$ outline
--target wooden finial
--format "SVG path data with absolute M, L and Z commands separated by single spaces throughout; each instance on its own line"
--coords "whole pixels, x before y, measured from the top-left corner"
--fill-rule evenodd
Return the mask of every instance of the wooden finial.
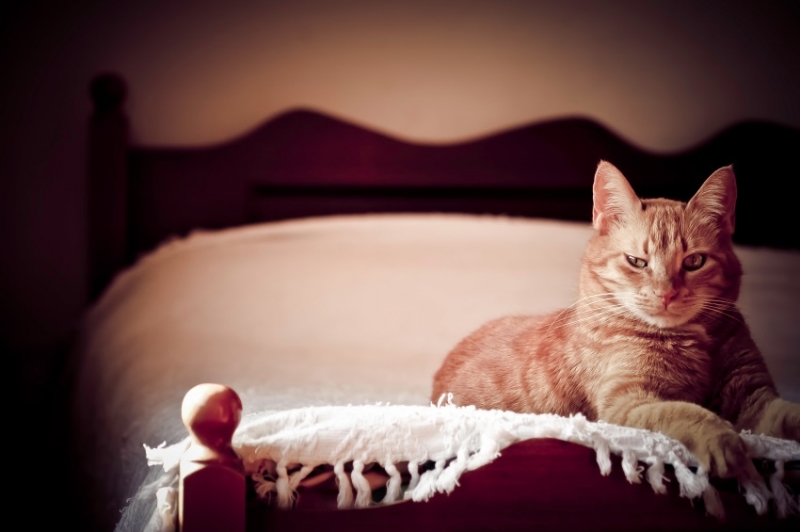
M 96 113 L 103 113 L 116 110 L 120 110 L 127 94 L 127 90 L 125 82 L 123 78 L 117 74 L 113 73 L 103 73 L 94 77 L 90 85 L 90 94 L 94 104 Z
M 182 419 L 192 438 L 191 444 L 181 459 L 180 467 L 179 524 L 181 532 L 200 532 L 225 530 L 233 532 L 245 530 L 245 479 L 241 460 L 234 452 L 231 441 L 242 415 L 242 403 L 235 391 L 225 385 L 206 383 L 194 387 L 185 395 L 181 411 Z
M 232 452 L 231 441 L 233 434 L 241 419 L 242 407 L 242 401 L 233 389 L 220 384 L 206 383 L 195 386 L 185 396 L 182 404 L 181 415 L 184 424 L 196 441 L 213 450 L 220 453 Z

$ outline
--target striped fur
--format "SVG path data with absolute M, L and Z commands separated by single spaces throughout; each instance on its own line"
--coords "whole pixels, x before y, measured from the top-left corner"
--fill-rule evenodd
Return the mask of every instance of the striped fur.
M 595 173 L 593 223 L 595 230 L 584 255 L 579 282 L 579 299 L 571 306 L 545 316 L 507 316 L 489 322 L 461 341 L 448 355 L 434 377 L 432 399 L 435 403 L 443 393 L 453 393 L 456 404 L 533 413 L 583 413 L 586 418 L 659 431 L 680 440 L 695 454 L 703 468 L 722 477 L 756 474 L 737 432 L 744 429 L 800 441 L 800 406 L 780 399 L 764 361 L 737 306 L 742 270 L 732 246 L 736 184 L 732 167 L 722 167 L 711 175 L 688 203 L 664 199 L 639 199 L 618 169 L 603 160 Z

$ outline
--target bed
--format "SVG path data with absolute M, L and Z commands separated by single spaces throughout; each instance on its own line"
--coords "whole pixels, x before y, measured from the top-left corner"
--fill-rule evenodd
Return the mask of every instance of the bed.
M 433 490 L 419 500 L 396 494 L 441 465 L 433 458 L 415 465 L 347 462 L 337 471 L 314 464 L 300 475 L 294 462 L 280 464 L 268 483 L 241 473 L 244 444 L 239 431 L 270 416 L 317 409 L 335 421 L 349 420 L 347 408 L 409 408 L 426 415 L 447 409 L 429 398 L 432 375 L 452 345 L 487 319 L 510 313 L 543 312 L 571 304 L 577 284 L 578 261 L 591 231 L 592 177 L 599 159 L 611 161 L 627 175 L 638 194 L 687 200 L 714 169 L 733 163 L 739 187 L 736 245 L 746 273 L 740 303 L 783 397 L 800 402 L 800 282 L 800 234 L 794 230 L 794 201 L 785 186 L 800 142 L 800 130 L 753 120 L 732 125 L 703 142 L 677 153 L 655 153 L 641 148 L 590 119 L 574 117 L 539 122 L 449 145 L 410 144 L 336 117 L 305 109 L 291 110 L 226 143 L 202 148 L 136 147 L 128 142 L 124 79 L 106 73 L 93 79 L 88 178 L 90 287 L 92 300 L 70 360 L 70 447 L 83 530 L 167 530 L 163 509 L 174 510 L 177 473 L 164 465 L 186 450 L 188 431 L 180 412 L 189 408 L 189 426 L 204 408 L 228 413 L 222 424 L 237 435 L 227 448 L 245 497 L 227 503 L 244 516 L 246 530 L 354 529 L 519 530 L 784 530 L 797 528 L 798 454 L 757 460 L 766 480 L 783 486 L 787 516 L 777 517 L 773 499 L 761 516 L 732 481 L 709 479 L 727 518 L 709 516 L 709 498 L 687 496 L 680 472 L 667 462 L 660 494 L 635 454 L 605 449 L 606 464 L 597 448 L 549 431 L 507 440 L 477 465 L 461 470 L 445 490 Z M 201 384 L 222 385 L 224 406 L 208 400 Z M 352 496 L 342 504 L 343 484 L 351 482 Z M 186 501 L 187 507 L 207 509 L 211 504 Z

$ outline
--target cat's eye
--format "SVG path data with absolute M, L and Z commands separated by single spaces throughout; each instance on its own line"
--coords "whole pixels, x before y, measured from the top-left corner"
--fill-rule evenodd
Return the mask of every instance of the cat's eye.
M 703 266 L 706 261 L 706 255 L 701 253 L 694 253 L 684 258 L 683 263 L 683 268 L 688 271 L 693 271 L 697 270 Z
M 626 255 L 627 260 L 630 264 L 636 268 L 643 268 L 647 266 L 647 262 L 643 259 L 630 255 Z

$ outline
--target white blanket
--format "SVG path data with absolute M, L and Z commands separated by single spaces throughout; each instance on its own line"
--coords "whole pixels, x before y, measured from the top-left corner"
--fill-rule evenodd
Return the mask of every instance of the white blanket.
M 378 463 L 387 473 L 386 494 L 379 504 L 405 499 L 424 501 L 438 493 L 449 493 L 455 489 L 462 474 L 490 463 L 509 445 L 530 438 L 553 438 L 576 443 L 595 449 L 601 474 L 608 475 L 611 470 L 610 453 L 621 456 L 621 466 L 629 483 L 640 483 L 643 476 L 657 494 L 667 493 L 664 484 L 665 465 L 673 466 L 682 497 L 702 497 L 708 512 L 721 519 L 725 513 L 721 501 L 706 472 L 699 468 L 690 452 L 679 442 L 658 433 L 599 422 L 590 422 L 580 415 L 568 417 L 482 410 L 445 403 L 428 407 L 381 405 L 313 407 L 249 415 L 234 435 L 234 450 L 243 458 L 245 473 L 255 481 L 257 493 L 263 497 L 274 494 L 280 507 L 291 507 L 296 487 L 319 465 L 331 465 L 338 481 L 338 504 L 339 508 L 366 507 L 374 504 L 370 486 L 363 474 L 365 467 Z M 765 514 L 772 500 L 779 517 L 800 512 L 800 496 L 790 494 L 781 482 L 784 461 L 800 459 L 800 446 L 797 442 L 743 433 L 743 437 L 752 457 L 773 460 L 777 468 L 768 483 L 754 483 L 744 478 L 739 479 L 745 499 L 760 514 Z M 171 447 L 145 448 L 149 464 L 162 466 L 165 473 L 157 486 L 143 495 L 160 499 L 154 528 L 167 531 L 173 527 L 176 493 L 175 482 L 180 455 L 190 443 L 187 439 Z M 404 486 L 397 468 L 400 464 L 407 465 L 412 479 Z M 420 474 L 419 467 L 433 461 L 435 467 Z M 352 463 L 352 471 L 347 473 L 345 467 Z

